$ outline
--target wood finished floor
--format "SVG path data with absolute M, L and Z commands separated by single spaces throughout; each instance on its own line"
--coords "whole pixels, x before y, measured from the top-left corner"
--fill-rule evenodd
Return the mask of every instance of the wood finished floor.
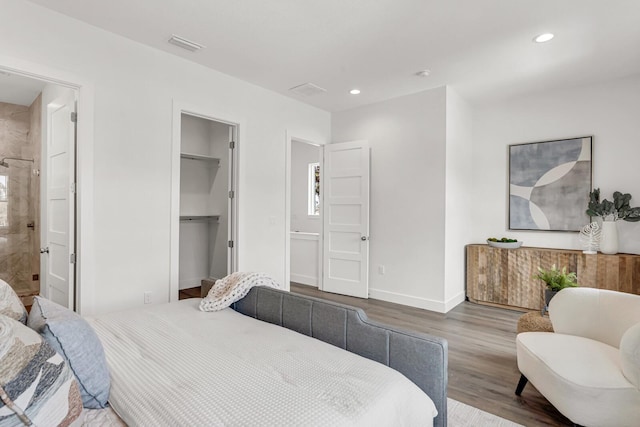
M 187 299 L 192 298 L 200 298 L 201 296 L 201 287 L 193 287 L 195 288 L 191 288 L 179 290 L 179 300 Z
M 446 338 L 449 343 L 448 397 L 526 426 L 572 426 L 573 424 L 555 409 L 531 384 L 527 385 L 521 397 L 517 397 L 514 393 L 520 374 L 517 368 L 515 342 L 517 320 L 522 312 L 464 302 L 446 314 L 442 314 L 373 299 L 367 300 L 322 292 L 313 287 L 291 283 L 291 292 L 325 299 L 362 308 L 371 319 L 402 328 L 431 334 Z M 200 297 L 200 287 L 180 290 L 180 299 Z
M 362 308 L 369 318 L 402 328 L 431 334 L 446 338 L 449 343 L 448 397 L 526 426 L 573 426 L 571 422 L 556 410 L 533 386 L 528 384 L 520 397 L 513 394 L 521 373 L 517 370 L 515 341 L 517 321 L 522 312 L 464 302 L 445 315 L 424 310 L 372 299 L 367 300 L 322 292 L 314 287 L 291 283 L 292 292 L 321 298 Z

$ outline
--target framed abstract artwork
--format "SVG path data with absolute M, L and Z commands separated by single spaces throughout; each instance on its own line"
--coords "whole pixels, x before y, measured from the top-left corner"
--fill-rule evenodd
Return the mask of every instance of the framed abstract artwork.
M 575 138 L 509 145 L 509 230 L 578 231 L 591 220 L 585 213 L 592 185 L 592 136 Z

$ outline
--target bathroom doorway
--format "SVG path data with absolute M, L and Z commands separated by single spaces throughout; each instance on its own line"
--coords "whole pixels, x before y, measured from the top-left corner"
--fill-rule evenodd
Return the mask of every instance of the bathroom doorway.
M 323 291 L 363 298 L 368 298 L 369 243 L 370 150 L 368 141 L 363 140 L 317 145 L 307 140 L 299 139 L 287 133 L 286 137 L 285 184 L 285 286 L 288 291 L 292 283 L 314 286 Z M 317 147 L 317 158 L 315 150 L 311 151 L 309 146 Z M 314 228 L 313 221 L 317 217 L 318 225 Z M 302 153 L 313 152 L 308 157 Z M 319 167 L 319 171 L 316 167 L 316 157 Z
M 289 223 L 289 269 L 288 273 L 289 283 L 293 283 L 311 286 L 321 289 L 322 266 L 322 229 L 323 225 L 321 199 L 322 149 L 321 145 L 298 139 L 292 138 L 290 142 L 290 157 L 288 163 Z
M 26 306 L 30 306 L 35 295 L 42 295 L 70 308 L 75 308 L 75 189 L 71 184 L 76 182 L 75 143 L 75 90 L 15 73 L 0 71 L 0 122 L 4 130 L 0 134 L 0 278 L 11 285 Z

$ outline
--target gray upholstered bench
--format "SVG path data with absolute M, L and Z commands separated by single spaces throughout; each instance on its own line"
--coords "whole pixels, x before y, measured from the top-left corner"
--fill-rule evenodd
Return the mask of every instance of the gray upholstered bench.
M 445 339 L 425 334 L 405 331 L 369 320 L 364 312 L 360 309 L 328 301 L 265 287 L 255 287 L 242 299 L 232 305 L 233 309 L 248 316 L 284 327 L 331 344 L 388 366 L 400 372 L 421 388 L 433 401 L 438 411 L 438 415 L 434 420 L 434 426 L 442 427 L 447 425 L 447 383 L 448 345 Z

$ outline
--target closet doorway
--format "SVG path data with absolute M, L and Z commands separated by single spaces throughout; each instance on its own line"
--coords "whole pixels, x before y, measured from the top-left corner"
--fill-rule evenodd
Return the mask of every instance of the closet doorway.
M 181 109 L 175 119 L 174 142 L 174 178 L 172 232 L 172 275 L 170 300 L 177 300 L 180 292 L 198 292 L 203 279 L 217 280 L 237 270 L 237 215 L 237 143 L 238 128 L 237 124 Z

